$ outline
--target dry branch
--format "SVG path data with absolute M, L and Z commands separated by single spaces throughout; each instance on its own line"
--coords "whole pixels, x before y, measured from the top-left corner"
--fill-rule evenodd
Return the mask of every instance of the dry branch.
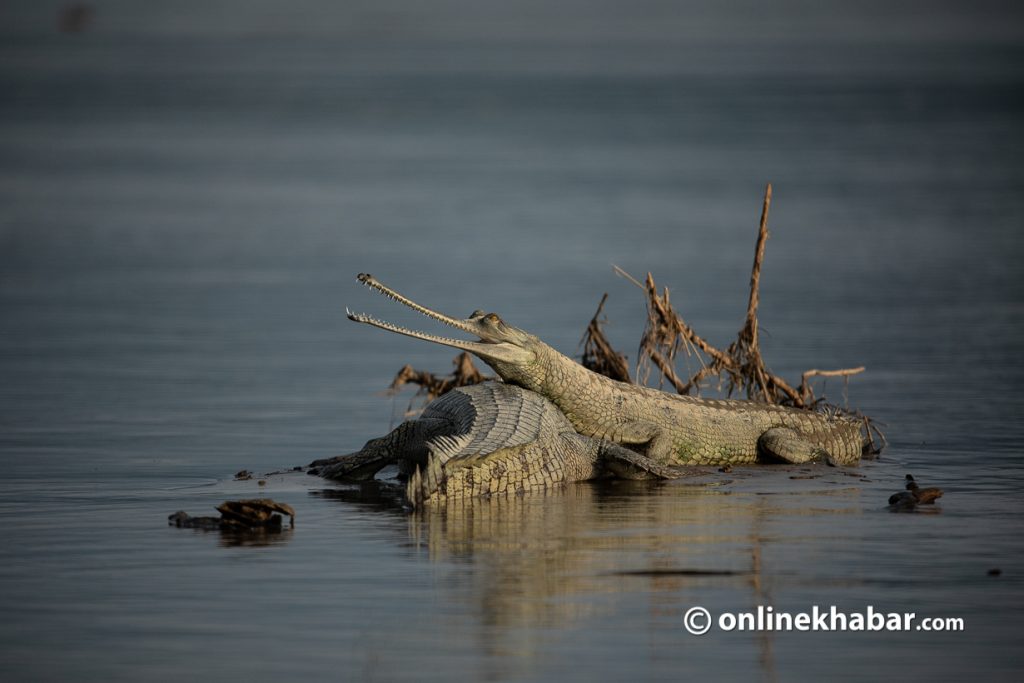
M 847 378 L 850 376 L 864 372 L 866 368 L 863 366 L 845 369 L 827 371 L 815 369 L 807 370 L 802 374 L 799 392 L 802 400 L 806 402 L 809 400 L 813 401 L 813 393 L 809 381 L 811 377 L 840 377 Z
M 423 397 L 425 404 L 455 388 L 480 383 L 495 378 L 483 375 L 475 366 L 471 354 L 462 351 L 453 361 L 455 368 L 452 374 L 445 376 L 438 376 L 427 371 L 418 370 L 407 364 L 401 368 L 392 381 L 388 389 L 388 393 L 395 394 L 406 384 L 414 384 L 420 386 L 410 403 L 410 409 L 406 412 L 413 412 L 412 405 L 416 397 Z
M 680 394 L 690 394 L 710 378 L 717 377 L 719 389 L 724 387 L 729 396 L 739 392 L 749 399 L 807 409 L 826 409 L 863 419 L 865 432 L 874 453 L 880 452 L 885 443 L 884 435 L 869 418 L 846 408 L 828 404 L 815 396 L 810 380 L 814 377 L 847 377 L 864 371 L 863 367 L 835 370 L 807 370 L 801 377 L 798 389 L 767 368 L 760 350 L 758 316 L 760 278 L 768 236 L 768 218 L 773 188 L 768 184 L 765 191 L 750 281 L 750 290 L 745 320 L 736 340 L 723 352 L 698 335 L 671 306 L 669 288 L 664 288 L 660 294 L 652 275 L 648 273 L 643 283 L 616 266 L 616 272 L 644 290 L 648 314 L 641 340 L 637 363 L 637 379 L 645 383 L 649 378 L 651 363 L 657 368 L 663 380 L 667 380 Z M 702 366 L 685 381 L 680 379 L 673 365 L 679 348 L 700 360 Z
M 581 360 L 582 365 L 593 371 L 619 381 L 631 382 L 627 360 L 625 356 L 615 351 L 603 333 L 603 325 L 607 323 L 607 319 L 601 317 L 602 310 L 609 294 L 605 293 L 581 340 L 580 345 L 584 348 Z

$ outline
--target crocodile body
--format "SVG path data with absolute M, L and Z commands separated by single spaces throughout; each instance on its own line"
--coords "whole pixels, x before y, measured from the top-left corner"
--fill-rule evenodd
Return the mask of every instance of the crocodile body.
M 797 463 L 820 458 L 842 465 L 857 464 L 865 445 L 860 421 L 754 401 L 705 399 L 678 395 L 616 381 L 592 372 L 549 347 L 536 349 L 537 360 L 530 366 L 496 369 L 503 378 L 531 389 L 552 400 L 580 433 L 636 448 L 656 461 L 684 465 L 741 464 L 775 459 Z
M 341 480 L 369 479 L 387 465 L 394 464 L 410 475 L 406 487 L 406 498 L 413 507 L 481 495 L 520 493 L 606 476 L 630 478 L 671 478 L 679 475 L 613 442 L 581 435 L 554 404 L 536 393 L 506 383 L 491 382 L 455 389 L 430 403 L 417 419 L 406 421 L 384 437 L 371 440 L 357 453 L 312 463 L 320 476 Z
M 469 351 L 489 365 L 506 382 L 534 391 L 555 403 L 579 434 L 621 444 L 665 465 L 734 464 L 776 460 L 798 463 L 821 459 L 837 464 L 856 464 L 864 451 L 865 441 L 860 421 L 821 413 L 744 400 L 716 400 L 677 395 L 612 380 L 587 369 L 530 334 L 506 323 L 494 313 L 474 312 L 468 319 L 455 319 L 417 304 L 365 274 L 358 279 L 373 289 L 433 319 L 479 337 L 481 341 L 466 341 L 418 332 L 362 314 L 349 313 L 350 319 L 405 335 Z

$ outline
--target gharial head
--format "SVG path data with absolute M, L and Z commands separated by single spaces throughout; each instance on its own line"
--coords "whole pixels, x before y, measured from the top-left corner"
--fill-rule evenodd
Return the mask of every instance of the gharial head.
M 348 319 L 415 338 L 467 351 L 474 354 L 494 369 L 504 379 L 511 381 L 522 380 L 522 375 L 548 347 L 536 337 L 503 321 L 497 314 L 475 311 L 466 319 L 453 318 L 416 303 L 384 285 L 368 274 L 358 274 L 358 281 L 374 290 L 426 316 L 459 330 L 477 336 L 480 341 L 470 341 L 424 333 L 386 322 L 362 313 L 355 313 L 345 308 Z

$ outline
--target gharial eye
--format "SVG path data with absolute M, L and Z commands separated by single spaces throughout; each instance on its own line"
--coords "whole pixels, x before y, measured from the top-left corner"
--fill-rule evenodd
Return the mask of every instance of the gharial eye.
M 485 316 L 485 321 L 490 324 L 496 324 L 502 321 L 496 313 L 490 313 Z
M 477 309 L 470 314 L 469 318 L 474 319 L 482 316 L 485 315 L 483 310 Z

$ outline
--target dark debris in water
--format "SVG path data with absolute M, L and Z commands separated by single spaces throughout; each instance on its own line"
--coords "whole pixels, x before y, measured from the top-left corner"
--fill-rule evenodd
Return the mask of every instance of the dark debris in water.
M 923 488 L 919 487 L 912 475 L 907 474 L 905 489 L 890 496 L 888 501 L 890 510 L 895 511 L 914 511 L 919 505 L 930 505 L 943 495 L 942 489 L 933 487 Z
M 221 530 L 221 518 L 209 516 L 192 516 L 184 511 L 180 510 L 168 516 L 168 522 L 170 526 L 175 526 L 179 528 L 191 528 L 209 530 Z
M 612 574 L 618 576 L 641 577 L 683 576 L 698 577 L 729 576 L 749 575 L 750 571 L 720 570 L 711 570 L 684 568 L 660 568 L 658 569 L 651 569 L 629 570 L 615 572 Z
M 215 508 L 221 513 L 221 517 L 203 516 L 192 516 L 183 511 L 178 511 L 168 516 L 168 525 L 180 528 L 229 531 L 278 531 L 282 529 L 283 523 L 282 515 L 287 515 L 290 519 L 290 527 L 294 527 L 295 510 L 289 505 L 264 498 L 235 501 L 226 501 Z

